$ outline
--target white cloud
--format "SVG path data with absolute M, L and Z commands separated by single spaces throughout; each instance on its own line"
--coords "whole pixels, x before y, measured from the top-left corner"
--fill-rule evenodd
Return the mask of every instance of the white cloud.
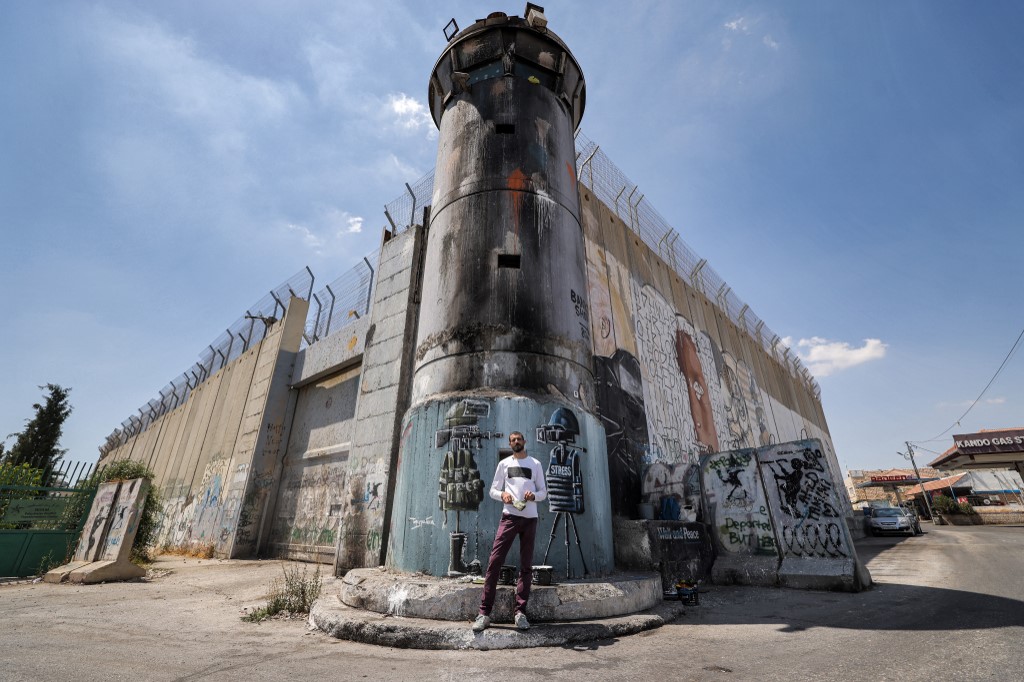
M 731 31 L 743 33 L 749 33 L 749 27 L 747 19 L 744 17 L 740 17 L 723 25 L 725 28 Z
M 328 227 L 334 230 L 335 236 L 340 238 L 347 234 L 360 233 L 364 222 L 364 218 L 336 208 L 332 208 L 326 212 L 324 221 Z
M 763 43 L 768 47 L 773 50 L 777 50 L 779 46 L 778 42 L 773 39 L 771 35 L 765 35 L 763 39 Z
M 362 217 L 353 216 L 347 219 L 347 225 L 348 227 L 346 231 L 349 233 L 358 233 L 362 231 L 362 226 L 364 221 Z
M 432 126 L 432 120 L 424 104 L 404 93 L 389 95 L 387 106 L 394 116 L 395 121 L 397 125 L 408 130 L 417 130 L 424 126 Z
M 855 366 L 884 357 L 888 346 L 879 339 L 865 339 L 862 347 L 854 348 L 847 342 L 834 341 L 818 337 L 807 339 L 801 339 L 795 344 L 798 349 L 797 355 L 815 377 L 824 377 Z M 788 336 L 782 340 L 785 345 L 793 347 L 792 338 Z
M 302 245 L 311 251 L 313 255 L 320 256 L 342 252 L 348 248 L 351 240 L 346 241 L 345 236 L 362 232 L 364 218 L 336 208 L 330 208 L 319 211 L 319 215 L 307 224 L 300 224 L 296 222 L 283 222 L 284 227 L 288 232 L 298 236 Z

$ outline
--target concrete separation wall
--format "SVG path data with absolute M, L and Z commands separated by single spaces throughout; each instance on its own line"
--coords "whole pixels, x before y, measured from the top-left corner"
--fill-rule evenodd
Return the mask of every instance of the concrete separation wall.
M 347 492 L 336 501 L 343 509 L 337 546 L 336 573 L 350 568 L 383 564 L 388 532 L 390 496 L 394 484 L 392 475 L 398 459 L 400 422 L 409 402 L 409 385 L 418 297 L 422 243 L 422 228 L 414 227 L 384 242 L 381 249 L 370 323 L 365 342 L 355 422 L 360 426 L 353 434 L 346 476 Z
M 195 388 L 185 403 L 160 417 L 148 428 L 102 458 L 99 465 L 126 458 L 146 462 L 156 475 L 155 486 L 162 490 L 166 503 L 158 537 L 159 544 L 199 551 L 214 551 L 218 556 L 231 557 L 252 556 L 256 551 L 256 542 L 272 491 L 275 466 L 279 466 L 291 367 L 298 348 L 308 306 L 305 301 L 293 298 L 284 319 L 273 323 L 264 339 Z
M 847 522 L 853 511 L 830 473 L 839 470 L 820 403 L 812 383 L 761 338 L 737 324 L 727 296 L 706 291 L 696 269 L 689 282 L 658 253 L 583 185 L 579 185 L 587 293 L 573 289 L 561 305 L 591 340 L 594 386 L 581 382 L 567 393 L 549 384 L 528 410 L 473 388 L 465 400 L 441 393 L 408 419 L 421 285 L 439 273 L 422 270 L 426 233 L 419 225 L 386 238 L 381 248 L 370 315 L 299 351 L 308 303 L 294 298 L 283 320 L 272 323 L 265 337 L 192 390 L 187 400 L 109 453 L 100 463 L 129 458 L 148 463 L 167 503 L 158 541 L 165 545 L 230 557 L 269 555 L 335 563 L 335 571 L 382 565 L 446 573 L 452 529 L 467 533 L 462 557 L 485 560 L 497 515 L 438 489 L 449 467 L 447 455 L 464 456 L 441 436 L 450 430 L 462 403 L 489 415 L 478 427 L 491 434 L 473 449 L 477 474 L 487 480 L 509 429 L 541 434 L 560 413 L 582 411 L 579 443 L 565 445 L 579 465 L 579 496 L 590 496 L 578 519 L 582 552 L 595 575 L 628 565 L 660 565 L 658 537 L 635 543 L 620 542 L 622 529 L 648 515 L 668 524 L 695 519 L 708 525 L 719 556 L 716 580 L 809 585 L 800 566 L 822 561 L 844 586 L 853 581 Z M 797 494 L 822 496 L 820 525 L 792 513 L 791 486 L 819 486 Z M 548 463 L 555 448 L 536 437 L 530 453 Z M 561 530 L 548 564 L 566 568 Z M 539 535 L 543 543 L 555 523 L 544 504 Z M 398 484 L 424 497 L 394 499 Z M 799 440 L 800 453 L 771 450 Z M 405 460 L 408 471 L 399 482 L 398 463 Z M 818 546 L 827 556 L 808 555 L 809 546 Z
M 680 507 L 700 508 L 700 456 L 811 437 L 821 441 L 820 448 L 834 470 L 839 471 L 820 404 L 810 385 L 779 357 L 767 352 L 764 344 L 736 326 L 719 304 L 698 287 L 691 287 L 621 219 L 581 184 L 582 212 L 586 241 L 590 310 L 598 409 L 606 430 L 613 511 L 619 518 L 639 519 L 641 503 L 659 507 L 663 498 L 674 498 Z M 844 495 L 837 503 L 845 517 L 853 514 Z

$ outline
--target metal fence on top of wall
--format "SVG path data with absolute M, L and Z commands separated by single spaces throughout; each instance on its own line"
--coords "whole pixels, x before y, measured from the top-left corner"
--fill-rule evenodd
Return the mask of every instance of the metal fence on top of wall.
M 375 252 L 369 255 L 335 280 L 312 295 L 304 338 L 305 345 L 310 345 L 364 316 L 370 311 L 373 285 L 379 254 Z
M 184 403 L 196 387 L 264 338 L 270 325 L 281 319 L 287 310 L 292 296 L 309 300 L 310 308 L 303 337 L 304 345 L 309 346 L 368 313 L 378 253 L 374 252 L 318 292 L 312 292 L 315 278 L 311 270 L 306 267 L 264 295 L 199 354 L 199 361 L 162 388 L 158 394 L 121 423 L 107 438 L 99 449 L 102 456 L 143 432 L 160 417 Z
M 576 136 L 577 166 L 580 181 L 600 199 L 685 281 L 717 304 L 737 326 L 744 330 L 787 369 L 793 377 L 801 380 L 820 400 L 820 387 L 798 358 L 732 290 L 725 281 L 706 261 L 693 251 L 644 196 L 637 186 L 601 151 L 599 146 L 579 131 Z M 432 170 L 411 185 L 406 184 L 406 192 L 385 206 L 385 214 L 394 231 L 402 231 L 417 223 L 424 207 L 430 205 L 435 174 Z

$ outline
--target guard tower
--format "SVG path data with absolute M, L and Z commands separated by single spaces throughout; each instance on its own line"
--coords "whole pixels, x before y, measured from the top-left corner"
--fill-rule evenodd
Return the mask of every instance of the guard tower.
M 577 520 L 585 564 L 597 574 L 613 569 L 611 525 L 604 429 L 596 416 L 585 256 L 573 138 L 585 108 L 585 83 L 579 66 L 565 43 L 548 28 L 543 8 L 528 3 L 523 18 L 496 12 L 461 31 L 453 20 L 445 30 L 447 45 L 432 70 L 429 86 L 429 110 L 440 131 L 434 188 L 428 224 L 410 408 L 405 420 L 388 554 L 390 566 L 444 575 L 445 567 L 486 560 L 501 508 L 486 496 L 476 511 L 461 506 L 457 518 L 449 518 L 451 505 L 439 504 L 436 480 L 447 450 L 435 446 L 435 432 L 444 428 L 444 416 L 458 401 L 473 400 L 479 429 L 505 437 L 513 429 L 527 434 L 527 451 L 547 466 L 550 448 L 531 437 L 556 409 L 566 409 L 580 422 L 579 451 L 588 451 L 584 481 L 590 503 Z M 504 443 L 495 437 L 473 455 L 487 487 Z M 451 561 L 449 535 L 457 528 L 466 533 L 464 562 Z M 542 502 L 539 534 L 549 530 L 555 517 Z M 441 477 L 449 485 L 453 473 L 446 471 Z M 421 521 L 427 514 L 436 520 L 432 525 Z

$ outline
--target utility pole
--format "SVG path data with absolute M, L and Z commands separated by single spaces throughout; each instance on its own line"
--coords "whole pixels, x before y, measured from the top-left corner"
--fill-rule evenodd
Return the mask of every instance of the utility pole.
M 929 515 L 934 523 L 934 516 L 927 493 L 922 482 L 914 456 L 914 451 L 909 441 L 906 441 L 909 455 L 904 455 L 904 457 L 909 457 L 920 486 L 923 498 Z

